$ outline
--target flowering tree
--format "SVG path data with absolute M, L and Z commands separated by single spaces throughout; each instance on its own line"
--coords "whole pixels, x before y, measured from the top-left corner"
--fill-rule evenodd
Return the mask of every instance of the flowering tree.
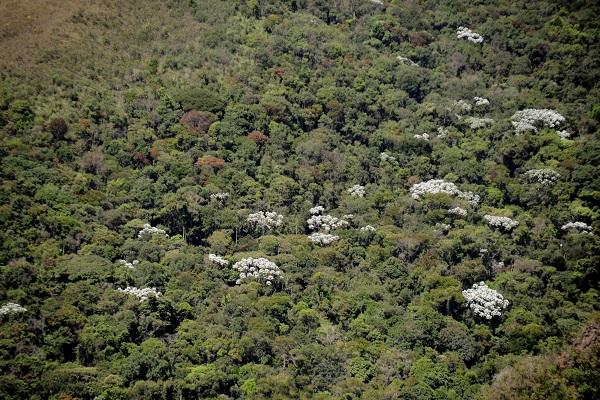
M 436 223 L 435 228 L 443 232 L 447 232 L 448 231 L 452 228 L 451 225 L 443 223 Z
M 468 123 L 471 129 L 475 129 L 482 128 L 488 125 L 494 124 L 494 120 L 489 118 L 468 117 L 468 118 L 464 120 Z
M 479 34 L 472 31 L 468 28 L 460 26 L 458 30 L 457 31 L 457 37 L 458 39 L 465 38 L 470 41 L 474 43 L 482 43 L 483 41 L 483 37 Z
M 375 232 L 376 230 L 373 226 L 369 225 L 367 225 L 365 226 L 360 228 L 359 230 L 361 233 L 364 232 Z
M 251 214 L 247 217 L 247 221 L 255 224 L 262 229 L 264 234 L 265 229 L 270 229 L 280 226 L 283 222 L 283 215 L 273 212 L 269 212 L 259 211 L 259 212 Z
M 571 137 L 571 133 L 570 133 L 565 130 L 555 132 L 557 133 L 561 140 L 565 140 Z
M 328 245 L 337 240 L 339 240 L 339 236 L 318 232 L 316 232 L 308 236 L 308 239 L 313 243 L 322 246 L 324 246 Z
M 212 263 L 216 265 L 225 266 L 229 264 L 229 261 L 215 254 L 209 254 L 209 259 Z
M 517 111 L 511 118 L 511 122 L 515 130 L 515 134 L 518 135 L 524 132 L 529 131 L 537 132 L 537 124 L 551 128 L 557 127 L 565 121 L 565 119 L 562 115 L 551 109 L 524 109 L 526 110 Z
M 381 152 L 379 157 L 382 162 L 388 162 L 394 165 L 398 165 L 398 163 L 395 157 L 390 155 L 389 154 L 385 152 Z
M 124 266 L 130 269 L 135 269 L 135 266 L 139 264 L 139 260 L 133 260 L 132 262 L 128 262 L 125 260 L 119 260 L 119 263 Z
M 474 97 L 475 105 L 478 106 L 483 106 L 488 105 L 490 104 L 489 100 L 485 98 L 479 97 L 475 96 L 477 97 Z
M 592 227 L 583 222 L 577 221 L 575 222 L 570 222 L 562 226 L 561 229 L 568 232 L 572 232 L 576 233 L 593 235 L 592 231 L 593 229 Z
M 170 236 L 165 232 L 167 231 L 154 227 L 153 227 L 149 224 L 144 224 L 144 228 L 138 233 L 138 238 L 140 239 L 144 237 L 149 236 L 156 234 L 164 235 L 164 236 L 168 238 Z
M 440 179 L 436 180 L 435 179 L 413 185 L 410 189 L 411 196 L 415 199 L 420 199 L 421 196 L 428 194 L 445 193 L 451 195 L 456 196 L 465 200 L 470 204 L 474 205 L 478 204 L 480 197 L 472 192 L 466 192 L 460 191 L 454 183 L 445 181 Z
M 314 215 L 308 219 L 307 222 L 308 225 L 311 230 L 317 230 L 322 229 L 328 232 L 334 229 L 340 228 L 348 225 L 349 223 L 347 220 L 334 217 L 330 215 Z
M 438 127 L 437 129 L 438 135 L 437 133 L 437 137 L 441 139 L 446 137 L 449 132 L 449 130 L 444 128 L 445 127 Z
M 364 197 L 366 193 L 365 188 L 366 187 L 356 184 L 347 190 L 350 194 L 351 196 L 356 197 Z
M 460 207 L 453 207 L 455 208 L 448 209 L 448 213 L 451 214 L 456 215 L 461 217 L 465 217 L 467 214 L 467 210 Z
M 10 302 L 0 308 L 0 315 L 12 314 L 16 313 L 25 312 L 28 310 L 18 304 Z
M 264 281 L 266 285 L 270 286 L 274 280 L 283 279 L 283 273 L 276 264 L 264 258 L 256 258 L 248 257 L 250 258 L 245 258 L 237 262 L 233 265 L 233 269 L 239 271 L 239 277 L 236 281 L 236 284 L 240 284 L 245 280 L 251 280 Z
M 476 282 L 471 289 L 463 290 L 462 293 L 465 298 L 468 302 L 468 305 L 477 316 L 485 318 L 489 320 L 496 316 L 500 316 L 502 310 L 508 306 L 509 302 L 503 298 L 503 296 L 495 290 L 488 287 L 483 281 L 478 284 Z
M 408 58 L 398 55 L 396 58 L 400 63 L 405 64 L 410 66 L 419 67 L 419 65 Z
M 229 193 L 227 192 L 218 192 L 220 193 L 216 193 L 210 194 L 211 201 L 212 200 L 217 200 L 222 201 L 226 199 L 229 195 Z
M 431 137 L 426 133 L 422 133 L 424 134 L 416 134 L 415 133 L 414 138 L 421 139 L 427 141 L 429 141 L 429 137 Z
M 319 214 L 325 211 L 325 208 L 322 206 L 316 206 L 309 209 L 310 214 Z
M 524 175 L 527 177 L 529 181 L 539 184 L 543 186 L 549 186 L 555 183 L 560 178 L 560 174 L 555 171 L 551 169 L 536 169 L 527 171 Z
M 140 289 L 135 287 L 129 287 L 124 289 L 118 288 L 117 290 L 124 293 L 131 295 L 135 295 L 138 299 L 140 303 L 146 301 L 150 295 L 157 297 L 163 294 L 158 292 L 156 288 L 144 288 Z
M 333 229 L 341 228 L 349 225 L 348 219 L 354 217 L 351 214 L 345 215 L 340 218 L 334 217 L 330 215 L 320 215 L 325 209 L 321 206 L 317 206 L 310 209 L 312 216 L 306 220 L 310 230 L 323 230 L 326 232 L 317 232 L 308 236 L 308 239 L 313 243 L 321 246 L 330 244 L 334 241 L 339 240 L 339 237 L 328 233 Z
M 488 221 L 489 226 L 494 227 L 499 227 L 505 230 L 511 230 L 518 226 L 519 222 L 510 218 L 506 217 L 496 216 L 486 214 L 483 218 Z

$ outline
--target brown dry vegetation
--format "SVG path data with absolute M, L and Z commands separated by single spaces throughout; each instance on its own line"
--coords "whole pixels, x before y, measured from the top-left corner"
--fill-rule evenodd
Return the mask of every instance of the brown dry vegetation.
M 44 1 L 40 0 L 7 0 L 0 3 L 0 53 L 6 55 L 0 58 L 0 66 L 9 74 L 28 75 L 38 78 L 64 73 L 72 77 L 99 78 L 127 78 L 135 81 L 136 69 L 132 65 L 145 68 L 150 57 L 168 54 L 170 50 L 175 51 L 190 38 L 198 37 L 200 24 L 194 21 L 180 1 L 162 2 L 123 0 L 105 0 L 101 1 L 83 0 Z M 160 28 L 165 25 L 170 27 L 170 32 Z

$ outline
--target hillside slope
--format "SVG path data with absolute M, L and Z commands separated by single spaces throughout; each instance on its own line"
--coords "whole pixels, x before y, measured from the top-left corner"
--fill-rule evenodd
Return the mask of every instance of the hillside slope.
M 193 399 L 359 399 L 598 398 L 599 225 L 600 183 L 600 29 L 596 2 L 409 1 L 224 0 L 106 1 L 3 1 L 0 10 L 0 154 L 0 399 Z

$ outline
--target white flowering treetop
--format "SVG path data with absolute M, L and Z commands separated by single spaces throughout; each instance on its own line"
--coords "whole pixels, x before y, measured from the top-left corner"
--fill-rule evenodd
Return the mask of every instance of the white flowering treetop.
M 444 128 L 445 127 L 438 127 L 437 132 L 438 132 L 437 137 L 441 139 L 446 137 L 449 132 L 449 130 Z
M 349 223 L 346 219 L 352 218 L 352 215 L 345 215 L 341 218 L 334 217 L 330 215 L 318 215 L 326 210 L 321 206 L 316 206 L 309 210 L 312 215 L 307 221 L 310 230 L 317 230 L 322 229 L 328 232 L 333 229 L 341 228 L 348 225 Z
M 334 241 L 339 240 L 339 237 L 328 233 L 332 230 L 344 227 L 349 225 L 348 219 L 354 218 L 352 214 L 345 215 L 340 218 L 334 217 L 330 215 L 318 215 L 324 211 L 324 207 L 318 206 L 310 209 L 312 216 L 306 220 L 310 230 L 324 230 L 326 233 L 318 232 L 314 233 L 308 236 L 308 239 L 313 243 L 321 246 L 330 244 Z
M 457 31 L 457 39 L 465 38 L 470 41 L 474 43 L 482 43 L 483 41 L 483 37 L 479 34 L 472 31 L 468 28 L 460 26 Z
M 139 264 L 139 260 L 133 260 L 132 262 L 128 262 L 125 260 L 119 260 L 119 263 L 124 266 L 130 269 L 135 269 L 135 266 Z
M 229 264 L 229 261 L 215 254 L 209 254 L 209 260 L 214 264 L 222 266 L 225 266 Z
M 509 302 L 503 298 L 503 296 L 495 290 L 488 287 L 483 281 L 478 284 L 476 282 L 471 289 L 463 290 L 462 293 L 467 301 L 469 306 L 477 316 L 485 318 L 489 320 L 496 316 L 500 316 L 502 310 L 508 306 Z
M 477 129 L 485 127 L 494 123 L 494 120 L 489 118 L 468 117 L 465 121 L 468 123 L 471 129 Z
M 458 189 L 458 188 L 453 182 L 446 182 L 441 179 L 435 180 L 435 179 L 413 185 L 410 189 L 411 196 L 415 199 L 420 199 L 421 196 L 428 194 L 444 193 L 455 196 L 465 200 L 471 205 L 475 205 L 479 203 L 480 197 L 472 192 L 464 192 Z
M 129 287 L 124 289 L 118 288 L 117 290 L 124 293 L 131 295 L 135 295 L 141 303 L 147 300 L 148 296 L 152 296 L 159 297 L 163 293 L 158 292 L 156 288 L 145 288 L 139 289 L 135 287 Z
M 365 188 L 366 187 L 356 184 L 347 190 L 350 195 L 354 197 L 364 197 L 366 193 Z
M 368 232 L 375 232 L 376 230 L 373 226 L 369 225 L 367 225 L 365 226 L 360 228 L 359 230 L 361 233 Z
M 334 229 L 340 228 L 348 225 L 350 223 L 344 219 L 337 218 L 330 215 L 314 215 L 307 220 L 308 227 L 312 230 L 317 230 L 322 229 L 328 232 Z
M 157 234 L 163 235 L 168 238 L 169 236 L 166 232 L 165 230 L 160 229 L 156 227 L 153 227 L 149 224 L 144 224 L 144 226 L 142 230 L 138 233 L 138 238 L 140 239 L 148 235 L 152 235 Z
M 448 231 L 452 228 L 451 225 L 443 223 L 436 223 L 435 228 L 436 228 L 444 232 Z
M 524 132 L 529 131 L 537 132 L 537 124 L 551 128 L 556 128 L 566 120 L 562 115 L 551 109 L 524 109 L 526 110 L 517 111 L 511 118 L 511 122 L 515 130 L 515 134 L 518 135 Z
M 447 210 L 449 214 L 457 215 L 461 217 L 465 217 L 467 214 L 467 210 L 460 207 L 455 207 Z
M 419 65 L 408 58 L 404 57 L 399 55 L 399 56 L 396 57 L 399 62 L 410 66 L 419 67 Z
M 12 314 L 16 313 L 25 312 L 28 310 L 18 304 L 9 302 L 5 305 L 1 307 L 0 308 L 0 315 Z
M 246 280 L 252 280 L 263 281 L 268 286 L 272 285 L 272 282 L 278 279 L 283 279 L 283 273 L 276 264 L 264 258 L 256 258 L 248 257 L 250 258 L 245 258 L 237 262 L 233 265 L 233 269 L 239 271 L 239 278 L 235 281 L 238 285 L 242 283 Z
M 524 174 L 528 179 L 531 182 L 539 184 L 543 186 L 549 186 L 555 183 L 560 178 L 560 174 L 555 171 L 551 169 L 537 169 L 528 171 Z
M 381 152 L 379 157 L 382 162 L 387 162 L 385 161 L 395 164 L 397 164 L 396 158 L 395 157 L 390 155 L 385 152 Z
M 490 103 L 488 99 L 480 97 L 474 97 L 475 105 L 478 106 L 482 106 L 489 105 Z
M 571 137 L 571 133 L 570 133 L 565 130 L 555 132 L 557 133 L 561 140 L 565 140 Z
M 229 193 L 225 192 L 221 192 L 219 193 L 214 193 L 210 195 L 210 198 L 213 200 L 217 200 L 221 201 L 226 199 L 229 195 Z
M 488 221 L 489 226 L 493 227 L 497 227 L 501 228 L 505 230 L 511 230 L 515 228 L 519 225 L 519 222 L 507 217 L 495 216 L 486 214 L 483 218 Z
M 593 229 L 592 227 L 583 222 L 577 221 L 575 222 L 570 222 L 562 226 L 561 229 L 568 232 L 574 232 L 582 234 L 586 234 L 593 235 L 592 231 Z
M 429 137 L 431 137 L 426 133 L 422 133 L 424 134 L 416 134 L 415 133 L 414 138 L 421 139 L 427 141 L 429 141 Z
M 322 206 L 316 206 L 309 209 L 310 214 L 319 214 L 325 211 L 325 208 Z
M 472 105 L 467 102 L 466 101 L 461 99 L 462 100 L 454 101 L 455 106 L 459 108 L 460 110 L 465 111 L 471 111 L 472 107 Z
M 325 246 L 330 244 L 337 240 L 339 240 L 339 236 L 318 232 L 316 232 L 312 234 L 308 236 L 307 235 L 308 240 L 317 245 L 321 246 Z
M 273 212 L 269 212 L 259 211 L 259 212 L 251 214 L 247 217 L 247 221 L 255 224 L 259 227 L 263 229 L 270 229 L 280 226 L 283 222 L 283 215 Z

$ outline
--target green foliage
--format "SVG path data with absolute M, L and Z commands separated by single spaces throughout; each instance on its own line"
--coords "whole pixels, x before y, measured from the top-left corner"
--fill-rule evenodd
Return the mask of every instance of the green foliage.
M 108 1 L 102 6 L 76 7 L 67 1 L 59 12 L 37 1 L 25 15 L 0 6 L 8 22 L 0 30 L 0 104 L 0 304 L 17 303 L 28 311 L 0 314 L 0 397 L 17 399 L 334 398 L 347 399 L 598 398 L 597 337 L 600 179 L 598 37 L 598 7 L 592 2 L 561 3 L 534 1 L 522 4 L 470 2 L 276 1 Z M 489 320 L 476 318 L 461 291 L 483 280 L 510 302 L 501 315 Z M 232 263 L 246 257 L 267 257 L 285 274 L 278 284 L 239 283 Z M 329 232 L 339 238 L 326 247 L 308 241 L 310 209 L 320 204 L 328 215 L 347 218 L 349 225 Z M 527 108 L 555 110 L 566 118 L 560 125 L 515 135 L 510 116 Z M 410 187 L 432 179 L 443 179 L 480 198 L 477 203 L 451 192 L 412 198 Z M 284 215 L 283 224 L 270 232 L 256 230 L 246 217 L 262 209 Z M 511 231 L 490 227 L 483 215 L 509 216 L 520 224 Z M 553 184 L 533 182 L 527 172 L 550 168 L 559 176 Z M 153 288 L 162 295 L 141 300 L 118 291 L 128 287 Z M 459 25 L 483 35 L 482 44 L 455 37 Z M 582 222 L 593 235 L 562 227 L 571 222 Z M 167 232 L 137 236 L 147 223 Z M 363 198 L 347 192 L 354 184 L 366 188 Z M 230 264 L 211 262 L 210 253 L 223 257 Z M 475 97 L 488 99 L 490 104 L 476 104 Z M 470 117 L 488 121 L 479 127 Z

